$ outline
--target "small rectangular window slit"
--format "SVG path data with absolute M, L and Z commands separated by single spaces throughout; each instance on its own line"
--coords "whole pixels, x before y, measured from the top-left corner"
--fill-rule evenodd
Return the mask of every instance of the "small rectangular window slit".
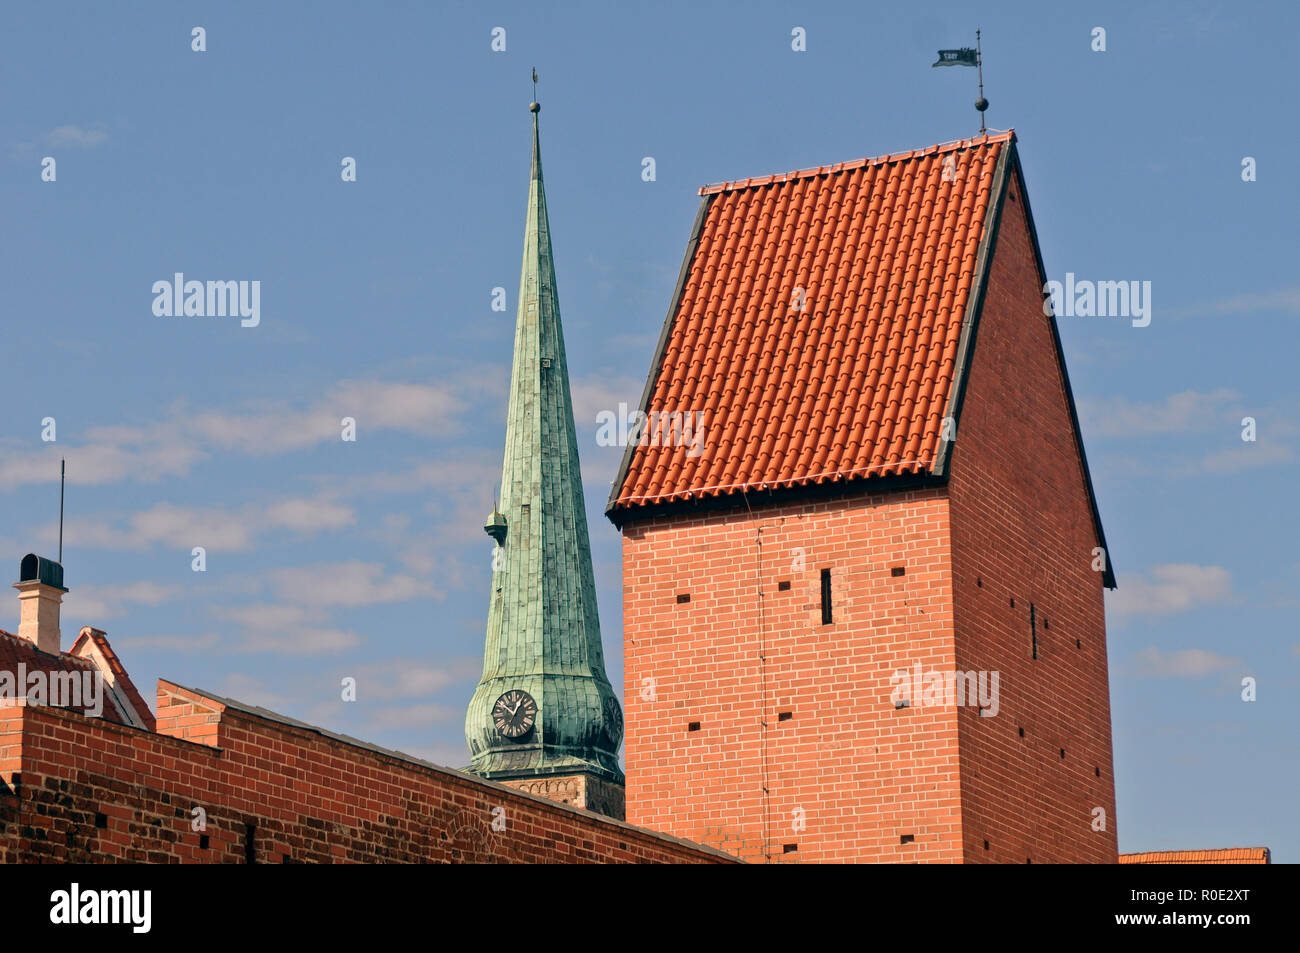
M 792 719 L 792 711 L 786 711 L 778 713 L 778 721 L 784 721 Z
M 676 604 L 683 604 L 691 602 L 691 595 L 688 593 L 681 593 L 676 596 Z
M 1037 651 L 1037 642 L 1035 605 L 1031 602 L 1030 607 L 1029 617 L 1031 629 L 1032 651 L 1032 658 L 1036 660 L 1038 658 Z
M 907 569 L 903 566 L 894 566 L 890 571 L 891 577 L 900 577 L 905 575 Z
M 797 852 L 798 846 L 797 844 L 783 844 L 783 854 L 789 854 L 787 853 Z
M 701 723 L 699 722 L 689 722 L 688 725 L 688 732 L 692 732 L 699 731 Z
M 913 843 L 915 838 L 913 834 L 905 834 L 900 836 L 900 845 L 904 845 L 908 844 Z
M 831 599 L 831 569 L 821 569 L 821 625 L 827 625 L 832 624 L 833 619 Z
M 791 582 L 788 580 L 778 581 L 778 591 L 786 591 L 790 590 L 791 586 Z

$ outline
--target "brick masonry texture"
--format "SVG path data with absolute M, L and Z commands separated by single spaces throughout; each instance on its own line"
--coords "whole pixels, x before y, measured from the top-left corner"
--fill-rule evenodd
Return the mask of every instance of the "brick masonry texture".
M 951 708 L 893 706 L 891 678 L 898 669 L 954 669 L 954 648 L 947 501 L 941 488 L 769 507 L 749 515 L 734 511 L 632 524 L 624 530 L 624 590 L 627 811 L 629 821 L 734 852 L 747 860 L 777 859 L 803 861 L 957 861 L 962 856 L 957 717 Z M 821 625 L 821 569 L 831 569 L 833 621 Z
M 712 511 L 670 513 L 628 522 L 623 529 L 627 804 L 628 821 L 712 845 L 747 859 L 819 861 L 1117 862 L 1102 575 L 1092 569 L 1096 532 L 1050 324 L 1042 313 L 1041 285 L 1016 176 L 1012 176 L 993 259 L 947 484 Z M 890 675 L 919 663 L 924 671 L 998 671 L 1000 711 L 983 717 L 976 706 L 894 705 Z M 821 625 L 822 569 L 831 572 L 833 620 Z M 1105 811 L 1105 830 L 1093 830 L 1095 807 Z M 1034 608 L 1038 658 L 1033 658 L 1030 606 Z
M 610 783 L 591 774 L 549 776 L 529 779 L 507 779 L 500 782 L 505 786 L 551 800 L 589 810 L 620 820 L 625 818 L 625 793 L 622 785 Z
M 0 707 L 0 862 L 222 862 L 226 863 L 367 862 L 726 862 L 725 855 L 460 773 L 340 740 L 303 726 L 273 720 L 160 680 L 157 734 L 54 708 L 29 706 Z M 195 806 L 206 811 L 207 831 L 191 830 Z M 505 831 L 493 831 L 494 809 L 504 811 Z
M 966 707 L 958 712 L 964 856 L 969 860 L 1117 863 L 1117 842 L 1102 572 L 1092 569 L 1097 538 L 1049 320 L 1042 312 L 1043 297 L 1019 183 L 1013 175 L 1008 187 L 952 461 L 949 489 L 957 667 L 962 670 L 999 670 L 1002 708 L 991 720 Z M 1095 808 L 1104 810 L 1105 831 L 1093 831 Z

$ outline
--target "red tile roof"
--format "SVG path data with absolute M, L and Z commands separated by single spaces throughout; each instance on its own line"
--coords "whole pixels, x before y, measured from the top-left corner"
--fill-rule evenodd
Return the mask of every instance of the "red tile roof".
M 102 660 L 106 669 L 105 679 L 119 696 L 117 703 L 129 705 L 137 718 L 148 731 L 156 731 L 156 719 L 148 704 L 135 686 L 124 666 L 108 641 L 106 632 L 89 626 L 84 626 L 69 652 L 70 655 L 82 657 L 97 657 Z
M 54 655 L 40 650 L 32 642 L 0 629 L 0 672 L 10 672 L 16 679 L 21 662 L 26 672 L 41 671 L 45 673 L 103 671 L 103 688 L 104 694 L 101 717 L 110 722 L 155 730 L 154 715 L 136 688 L 109 643 L 104 632 L 87 626 L 82 628 L 71 650 Z M 72 709 L 91 716 L 95 713 L 83 706 Z M 134 709 L 127 713 L 124 708 Z
M 32 642 L 0 629 L 0 672 L 8 672 L 16 679 L 19 672 L 19 663 L 23 663 L 25 672 L 40 671 L 46 673 L 66 672 L 77 673 L 97 670 L 93 660 L 76 657 L 68 653 L 50 654 L 38 649 Z M 120 724 L 129 723 L 105 697 L 101 715 L 105 720 Z M 88 716 L 93 713 L 84 707 L 75 709 Z
M 665 415 L 627 455 L 610 499 L 609 512 L 677 500 L 723 496 L 753 490 L 933 472 L 941 444 L 941 426 L 958 372 L 959 344 L 991 206 L 997 202 L 999 161 L 1015 139 L 1011 132 L 906 153 L 706 187 L 699 218 L 641 409 Z M 668 431 L 675 419 L 699 428 L 703 439 L 695 449 Z
M 1271 862 L 1269 848 L 1228 848 L 1224 849 L 1150 852 L 1119 855 L 1119 864 L 1267 864 Z

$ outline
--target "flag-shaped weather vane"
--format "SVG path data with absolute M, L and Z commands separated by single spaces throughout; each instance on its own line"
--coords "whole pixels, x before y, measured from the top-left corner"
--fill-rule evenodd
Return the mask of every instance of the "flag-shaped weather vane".
M 976 29 L 977 47 L 973 49 L 969 48 L 962 48 L 954 50 L 938 50 L 939 58 L 931 67 L 948 66 L 973 66 L 977 68 L 979 79 L 979 97 L 975 102 L 975 108 L 980 112 L 981 134 L 985 133 L 984 114 L 988 107 L 988 101 L 984 98 L 982 79 L 981 30 Z

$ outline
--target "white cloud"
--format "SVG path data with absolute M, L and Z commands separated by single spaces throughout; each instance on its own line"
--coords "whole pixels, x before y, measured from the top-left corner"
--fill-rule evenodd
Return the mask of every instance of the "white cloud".
M 356 633 L 326 624 L 326 614 L 316 607 L 267 603 L 255 603 L 234 607 L 217 606 L 212 609 L 217 616 L 231 620 L 244 629 L 239 640 L 230 649 L 235 652 L 298 655 L 332 654 L 355 647 L 361 641 Z
M 282 712 L 291 701 L 289 697 L 272 691 L 259 678 L 241 673 L 231 673 L 222 679 L 218 688 L 212 689 L 225 697 L 251 705 L 278 712 Z M 203 689 L 207 686 L 195 686 Z
M 464 708 L 434 703 L 426 703 L 416 705 L 384 707 L 368 711 L 365 717 L 365 731 L 378 733 L 404 731 L 423 726 L 432 726 L 439 723 L 463 723 L 465 716 Z M 468 754 L 464 754 L 461 760 L 468 760 Z
M 251 455 L 285 453 L 341 439 L 343 417 L 355 418 L 358 439 L 384 431 L 400 431 L 428 438 L 464 432 L 475 417 L 474 402 L 497 385 L 481 379 L 463 378 L 431 385 L 381 381 L 342 381 L 306 405 L 283 402 L 269 410 L 263 401 L 256 410 L 191 412 L 183 403 L 173 406 L 165 419 L 140 426 L 115 425 L 92 428 L 79 435 L 61 429 L 59 442 L 26 451 L 27 442 L 11 441 L 0 458 L 0 490 L 12 490 L 27 484 L 52 483 L 58 480 L 60 458 L 67 458 L 67 482 L 71 485 L 103 485 L 126 481 L 155 482 L 162 477 L 186 475 L 195 464 L 220 449 Z
M 221 637 L 215 633 L 205 633 L 201 635 L 190 635 L 174 636 L 166 635 L 144 636 L 129 636 L 113 639 L 113 645 L 118 648 L 133 649 L 149 649 L 182 652 L 208 651 L 217 646 Z
M 618 413 L 620 403 L 626 404 L 628 415 L 637 411 L 645 380 L 639 380 L 627 375 L 594 374 L 571 381 L 571 393 L 575 424 L 583 449 L 588 446 L 589 435 L 595 433 L 597 426 L 597 415 L 602 412 Z
M 1149 647 L 1138 653 L 1126 673 L 1134 676 L 1157 677 L 1198 678 L 1241 665 L 1240 659 L 1222 656 L 1210 651 L 1201 649 L 1190 649 L 1164 653 L 1154 647 Z
M 1125 437 L 1208 430 L 1219 425 L 1239 437 L 1241 414 L 1228 410 L 1238 406 L 1242 397 L 1236 392 L 1225 387 L 1208 392 L 1186 391 L 1170 395 L 1159 402 L 1134 402 L 1120 396 L 1100 401 L 1080 401 L 1079 408 L 1083 430 L 1087 435 Z
M 465 386 L 455 393 L 450 386 L 378 381 L 342 381 L 306 408 L 296 408 L 286 403 L 271 411 L 262 410 L 252 413 L 206 411 L 189 419 L 185 425 L 207 443 L 249 454 L 267 454 L 291 451 L 328 441 L 341 441 L 343 417 L 355 419 L 358 439 L 377 432 L 398 431 L 429 437 L 460 433 L 472 417 L 465 397 L 477 387 Z
M 82 585 L 71 589 L 64 597 L 61 617 L 66 622 L 76 621 L 77 628 L 84 624 L 102 628 L 100 621 L 122 616 L 129 605 L 158 606 L 175 597 L 177 591 L 172 587 L 161 586 L 149 580 L 122 585 Z
M 1220 315 L 1229 315 L 1271 311 L 1293 316 L 1300 316 L 1300 286 L 1262 293 L 1250 293 L 1219 300 L 1202 309 L 1206 313 Z
M 292 498 L 269 506 L 265 512 L 266 521 L 271 525 L 290 529 L 302 533 L 309 533 L 321 530 L 341 528 L 355 523 L 355 515 L 352 508 L 323 499 Z
M 230 510 L 213 507 L 189 507 L 162 502 L 123 518 L 90 518 L 79 521 L 76 527 L 76 545 L 90 548 L 133 552 L 166 545 L 187 552 L 199 545 L 210 553 L 248 551 L 262 534 L 272 529 L 285 528 L 305 535 L 345 527 L 355 522 L 355 515 L 350 508 L 321 497 L 313 498 L 290 498 L 262 507 L 253 506 Z M 48 526 L 37 532 L 49 534 Z
M 338 563 L 324 563 L 274 570 L 268 574 L 272 586 L 283 600 L 293 603 L 354 607 L 407 601 L 411 599 L 441 596 L 432 582 L 402 574 L 389 574 L 382 564 L 352 560 Z
M 393 658 L 350 667 L 340 671 L 340 676 L 356 677 L 359 700 L 377 699 L 390 702 L 407 698 L 427 698 L 449 686 L 463 682 L 466 678 L 478 676 L 482 665 L 482 658 L 461 657 L 442 665 L 434 665 L 427 659 Z
M 1262 467 L 1280 466 L 1294 459 L 1294 451 L 1289 447 L 1275 443 L 1269 444 L 1249 442 L 1210 455 L 1201 460 L 1199 466 L 1204 472 L 1219 474 L 1235 473 Z
M 1231 599 L 1231 573 L 1223 567 L 1186 564 L 1168 564 L 1153 567 L 1150 579 L 1121 578 L 1118 589 L 1108 598 L 1107 608 L 1118 615 L 1135 614 L 1168 614 L 1182 612 L 1199 605 L 1223 603 Z
M 319 623 L 324 617 L 320 610 L 299 605 L 291 605 L 260 603 L 252 603 L 239 606 L 216 606 L 213 611 L 220 617 L 229 619 L 247 628 L 258 631 L 279 630 L 302 627 Z
M 299 656 L 333 654 L 356 647 L 361 641 L 355 632 L 326 626 L 310 626 L 279 628 L 267 628 L 260 631 L 248 633 L 233 649 L 238 652 L 275 654 Z
M 92 442 L 82 445 L 49 444 L 26 452 L 11 448 L 0 462 L 0 489 L 14 489 L 27 484 L 54 483 L 59 479 L 59 460 L 67 460 L 67 482 L 71 485 L 93 486 L 117 483 L 128 479 L 143 482 L 155 482 L 163 476 L 185 475 L 196 461 L 207 455 L 194 445 L 160 443 L 146 444 L 149 436 L 115 427 L 115 436 L 107 440 L 93 431 L 87 435 Z
M 43 139 L 46 144 L 53 147 L 65 147 L 87 149 L 95 148 L 108 140 L 108 133 L 101 127 L 86 129 L 77 125 L 70 124 L 56 127 L 44 135 Z

